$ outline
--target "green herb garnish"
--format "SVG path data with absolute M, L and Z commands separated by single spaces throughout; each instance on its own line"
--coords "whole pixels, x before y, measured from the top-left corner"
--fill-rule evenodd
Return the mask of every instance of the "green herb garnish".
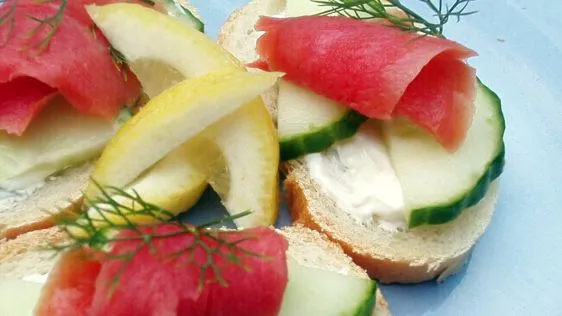
M 223 285 L 227 285 L 214 258 L 218 256 L 230 263 L 245 269 L 241 255 L 267 259 L 261 254 L 252 252 L 242 248 L 239 244 L 254 237 L 248 235 L 234 241 L 229 241 L 220 236 L 231 233 L 223 230 L 220 234 L 212 227 L 225 225 L 235 219 L 248 215 L 251 211 L 246 211 L 235 215 L 222 217 L 200 225 L 188 225 L 176 219 L 174 214 L 144 200 L 135 192 L 131 193 L 115 187 L 102 187 L 95 183 L 101 193 L 99 197 L 92 199 L 85 197 L 84 209 L 76 218 L 64 217 L 59 220 L 58 226 L 67 236 L 67 242 L 60 244 L 52 244 L 47 248 L 58 253 L 68 251 L 93 249 L 98 251 L 103 251 L 103 260 L 118 260 L 124 262 L 111 283 L 111 292 L 119 285 L 121 276 L 125 271 L 127 266 L 139 251 L 147 247 L 158 258 L 169 262 L 179 258 L 193 260 L 195 251 L 203 250 L 207 256 L 206 262 L 199 267 L 200 271 L 199 287 L 203 287 L 206 282 L 218 282 Z M 157 242 L 167 238 L 171 238 L 186 235 L 193 236 L 193 241 L 184 248 L 172 253 L 159 253 Z M 118 243 L 137 241 L 139 245 L 127 253 L 112 254 L 109 250 Z M 160 224 L 172 225 L 178 229 L 170 233 L 160 234 L 151 232 L 154 227 Z M 218 246 L 211 247 L 205 243 L 204 238 L 213 240 Z M 127 231 L 132 233 L 125 236 L 119 235 L 119 231 Z M 208 280 L 209 275 L 208 271 L 212 271 L 212 277 Z M 186 262 L 182 260 L 181 264 L 185 266 Z M 142 224 L 137 220 L 142 217 Z M 132 215 L 137 219 L 133 222 Z
M 6 26 L 7 26 L 7 31 L 3 38 L 0 39 L 0 48 L 6 45 L 12 35 L 13 35 L 15 23 L 15 11 L 17 3 L 17 0 L 13 0 L 13 1 L 9 6 L 7 10 L 0 16 L 0 30 Z M 0 5 L 6 5 L 7 0 L 3 0 L 5 1 L 0 1 Z
M 110 55 L 112 59 L 114 65 L 117 71 L 118 71 L 122 74 L 124 82 L 125 81 L 127 81 L 127 76 L 128 64 L 126 59 L 124 55 L 119 51 L 111 45 L 110 44 L 109 49 Z
M 444 37 L 443 32 L 444 25 L 448 23 L 452 17 L 459 21 L 461 17 L 471 15 L 478 11 L 467 11 L 468 6 L 473 0 L 456 0 L 452 5 L 446 4 L 443 0 L 439 0 L 436 5 L 432 0 L 417 0 L 426 5 L 432 13 L 433 19 L 427 19 L 406 6 L 401 0 L 311 0 L 320 5 L 328 8 L 317 15 L 330 15 L 335 14 L 345 16 L 356 19 L 383 19 L 388 21 L 393 26 L 405 31 L 418 33 L 440 37 Z
M 29 41 L 28 44 L 21 48 L 21 50 L 29 50 L 36 49 L 35 53 L 38 55 L 47 49 L 51 42 L 64 18 L 68 0 L 61 0 L 56 11 L 53 15 L 43 18 L 27 15 L 26 17 L 38 23 L 37 25 L 27 32 L 24 39 Z M 1 1 L 2 6 L 7 5 L 8 9 L 0 16 L 0 30 L 6 27 L 7 29 L 2 39 L 0 39 L 0 47 L 5 46 L 14 33 L 15 20 L 16 16 L 16 11 L 18 0 L 13 0 L 8 5 L 9 0 Z M 37 4 L 49 4 L 54 3 L 58 0 L 36 0 Z M 44 37 L 40 39 L 36 39 L 39 33 L 46 29 L 48 29 Z

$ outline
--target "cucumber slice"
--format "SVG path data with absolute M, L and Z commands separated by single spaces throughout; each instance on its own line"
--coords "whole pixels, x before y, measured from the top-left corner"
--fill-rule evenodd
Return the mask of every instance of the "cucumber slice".
M 340 315 L 372 315 L 375 302 L 376 282 L 369 279 L 364 279 L 337 273 L 299 265 L 292 259 L 288 258 L 288 273 L 289 281 L 284 295 L 281 309 L 279 315 L 284 316 L 305 315 L 309 316 Z
M 457 151 L 451 154 L 446 151 L 426 132 L 404 119 L 385 124 L 383 129 L 389 150 L 390 158 L 402 186 L 406 206 L 410 211 L 407 218 L 410 227 L 445 223 L 457 218 L 463 210 L 475 204 L 484 197 L 491 182 L 501 174 L 504 164 L 504 148 L 503 135 L 506 127 L 501 108 L 501 101 L 494 92 L 478 81 L 474 118 L 465 141 Z
M 79 113 L 62 98 L 57 98 L 36 118 L 25 133 L 20 137 L 9 135 L 5 133 L 0 133 L 0 187 L 7 190 L 21 189 L 42 181 L 50 175 L 67 167 L 92 159 L 98 155 L 107 141 L 112 137 L 120 124 L 130 116 L 127 111 L 123 111 L 115 123 L 105 121 L 99 118 L 84 115 Z
M 336 142 L 353 136 L 367 118 L 331 100 L 288 82 L 282 80 L 279 85 L 278 110 L 278 126 L 281 156 L 282 160 L 294 159 L 306 154 L 320 152 L 328 148 Z
M 189 26 L 194 28 L 203 33 L 204 33 L 204 23 L 199 19 L 187 8 L 178 0 L 164 0 L 163 4 L 168 14 L 169 15 L 174 17 L 180 20 Z

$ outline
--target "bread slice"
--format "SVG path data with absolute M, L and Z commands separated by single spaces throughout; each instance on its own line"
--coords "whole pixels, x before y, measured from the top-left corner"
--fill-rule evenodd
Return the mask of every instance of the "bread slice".
M 449 223 L 436 226 L 415 228 L 407 231 L 391 231 L 381 228 L 376 221 L 369 223 L 359 223 L 348 213 L 338 208 L 335 204 L 310 177 L 304 164 L 294 163 L 285 181 L 285 185 L 291 217 L 293 221 L 322 232 L 341 245 L 347 254 L 351 256 L 357 264 L 366 269 L 370 276 L 384 283 L 416 283 L 437 278 L 438 282 L 458 271 L 464 264 L 472 248 L 491 221 L 498 194 L 498 183 L 493 184 L 485 198 L 475 206 L 466 210 L 455 220 Z
M 82 192 L 86 187 L 90 174 L 94 167 L 93 163 L 86 163 L 79 166 L 67 169 L 55 176 L 49 178 L 44 185 L 30 192 L 17 196 L 6 199 L 0 200 L 0 240 L 4 238 L 11 239 L 28 232 L 36 230 L 48 228 L 53 226 L 56 218 L 70 212 L 77 212 L 76 206 L 81 202 Z
M 48 229 L 40 230 L 21 235 L 14 239 L 0 243 L 0 278 L 22 278 L 37 274 L 44 274 L 49 273 L 56 259 L 51 252 L 38 250 L 50 243 L 57 243 L 64 242 L 65 236 L 56 226 Z M 278 231 L 285 236 L 289 243 L 288 255 L 302 265 L 363 278 L 368 278 L 367 273 L 353 262 L 342 250 L 338 245 L 330 241 L 323 235 L 317 232 L 301 226 L 291 226 Z M 374 315 L 390 315 L 386 301 L 379 290 L 377 290 Z
M 219 44 L 225 48 L 244 63 L 249 63 L 258 59 L 258 55 L 255 49 L 257 40 L 261 33 L 254 30 L 254 25 L 260 15 L 274 15 L 278 14 L 284 10 L 286 4 L 286 0 L 253 0 L 245 6 L 237 9 L 231 14 L 221 28 L 217 40 Z M 275 85 L 261 95 L 272 117 L 275 124 L 277 123 L 277 105 L 278 85 Z M 247 69 L 250 71 L 261 71 L 256 69 Z
M 357 265 L 345 254 L 340 246 L 332 242 L 324 235 L 318 232 L 297 224 L 293 226 L 283 227 L 280 231 L 287 239 L 289 243 L 288 255 L 301 265 L 325 270 L 337 273 L 343 273 L 362 278 L 368 278 L 366 271 Z M 387 303 L 379 289 L 377 289 L 376 296 L 376 302 L 373 315 L 391 315 Z
M 50 244 L 55 244 L 63 242 L 67 236 L 56 227 L 51 227 L 22 234 L 11 240 L 0 240 L 0 278 L 22 278 L 36 274 L 44 274 L 49 273 L 56 259 L 53 252 L 45 250 L 45 247 Z
M 345 251 L 358 264 L 367 270 L 370 276 L 384 283 L 415 283 L 436 278 L 440 281 L 459 270 L 465 262 L 471 249 L 490 223 L 497 198 L 497 183 L 492 187 L 485 198 L 476 206 L 466 211 L 457 219 L 450 223 L 437 226 L 416 228 L 411 230 L 390 232 L 378 226 L 376 220 L 372 223 L 361 223 L 346 212 L 336 207 L 335 203 L 310 176 L 305 163 L 299 160 L 281 165 L 286 174 L 285 186 L 289 208 L 293 221 L 324 233 L 331 239 L 339 243 Z M 255 48 L 260 33 L 253 29 L 260 15 L 282 16 L 287 0 L 253 0 L 245 6 L 234 11 L 222 28 L 219 37 L 219 43 L 244 62 L 252 62 L 258 58 Z M 276 92 L 272 89 L 264 98 L 274 119 L 277 111 Z

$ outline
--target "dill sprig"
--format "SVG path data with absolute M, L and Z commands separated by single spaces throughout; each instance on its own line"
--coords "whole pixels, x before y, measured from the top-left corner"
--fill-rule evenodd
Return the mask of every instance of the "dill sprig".
M 124 81 L 127 81 L 127 77 L 128 65 L 126 58 L 121 52 L 111 45 L 109 45 L 109 51 L 114 65 L 117 71 L 119 71 L 122 75 Z
M 121 73 L 124 81 L 127 81 L 127 73 L 129 69 L 129 66 L 125 56 L 118 50 L 113 46 L 109 44 L 108 48 L 111 59 L 116 70 Z M 88 28 L 92 35 L 95 41 L 97 39 L 98 33 L 102 31 L 95 24 L 91 24 Z
M 414 11 L 403 4 L 401 0 L 311 0 L 322 6 L 329 7 L 324 11 L 321 12 L 317 15 L 330 15 L 334 14 L 341 15 L 356 19 L 382 19 L 386 20 L 393 26 L 405 31 L 418 33 L 440 37 L 444 37 L 443 34 L 444 25 L 448 23 L 451 18 L 456 18 L 457 22 L 464 16 L 472 15 L 478 11 L 467 11 L 468 5 L 475 0 L 456 0 L 452 5 L 446 4 L 443 0 L 439 0 L 437 4 L 430 0 L 418 0 L 427 6 L 432 13 L 433 20 L 429 20 Z
M 28 15 L 26 17 L 38 23 L 24 35 L 24 39 L 29 41 L 29 43 L 20 49 L 23 51 L 35 49 L 37 55 L 46 50 L 49 46 L 64 18 L 68 0 L 61 0 L 57 8 L 53 15 L 42 18 L 34 16 Z M 16 21 L 16 12 L 18 0 L 12 0 L 10 4 L 7 4 L 9 0 L 0 1 L 0 4 L 7 5 L 10 7 L 0 16 L 0 28 L 7 26 L 7 30 L 4 36 L 0 41 L 0 47 L 5 46 L 14 33 L 14 29 Z M 37 4 L 54 4 L 57 0 L 36 0 Z M 42 39 L 33 40 L 45 29 L 47 29 L 46 33 Z
M 37 49 L 36 53 L 39 54 L 46 50 L 50 44 L 64 18 L 68 0 L 60 0 L 60 3 L 56 11 L 53 15 L 44 18 L 40 18 L 28 15 L 27 17 L 39 23 L 26 34 L 26 39 L 30 40 L 37 36 L 39 32 L 45 28 L 49 28 L 44 38 L 35 42 L 32 42 L 24 47 L 23 50 L 33 49 Z M 46 4 L 53 3 L 57 0 L 35 0 L 40 4 Z
M 6 45 L 9 40 L 13 34 L 14 30 L 15 22 L 15 16 L 17 4 L 18 0 L 13 0 L 6 11 L 0 17 L 0 29 L 7 25 L 7 30 L 4 38 L 0 39 L 0 48 Z M 0 0 L 0 5 L 6 5 L 8 0 Z
M 246 269 L 241 256 L 247 256 L 268 259 L 264 255 L 247 250 L 239 244 L 254 237 L 244 236 L 234 241 L 227 240 L 223 237 L 235 231 L 219 231 L 213 227 L 224 225 L 235 219 L 248 215 L 251 211 L 246 211 L 235 215 L 227 216 L 199 225 L 192 225 L 186 224 L 174 218 L 175 214 L 146 201 L 136 192 L 131 193 L 115 187 L 102 187 L 96 183 L 100 193 L 99 197 L 93 198 L 85 197 L 85 206 L 89 210 L 83 210 L 77 217 L 62 217 L 56 225 L 67 235 L 68 241 L 62 244 L 49 244 L 48 249 L 58 253 L 79 250 L 97 250 L 96 255 L 103 254 L 103 260 L 117 260 L 123 262 L 118 271 L 111 282 L 110 295 L 119 284 L 122 276 L 128 265 L 141 250 L 148 248 L 153 255 L 166 262 L 182 259 L 181 265 L 194 263 L 196 250 L 203 250 L 206 255 L 206 260 L 198 267 L 200 272 L 199 287 L 204 286 L 206 282 L 218 282 L 223 285 L 227 285 L 221 274 L 221 269 L 215 258 L 225 258 L 227 263 Z M 187 235 L 193 237 L 191 242 L 184 247 L 172 253 L 160 253 L 157 241 Z M 111 253 L 112 247 L 123 242 L 139 242 L 135 248 L 125 253 Z M 156 233 L 155 227 L 160 224 L 172 225 L 174 229 L 167 233 Z M 204 240 L 212 240 L 217 246 L 211 246 Z M 210 279 L 206 279 L 209 271 L 213 272 Z M 87 256 L 92 252 L 82 251 Z

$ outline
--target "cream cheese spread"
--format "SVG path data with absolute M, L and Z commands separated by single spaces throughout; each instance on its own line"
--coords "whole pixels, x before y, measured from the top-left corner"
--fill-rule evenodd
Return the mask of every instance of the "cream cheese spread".
M 378 129 L 370 123 L 366 123 L 361 128 L 352 138 L 338 143 L 324 152 L 311 154 L 304 157 L 312 179 L 317 182 L 329 197 L 333 199 L 338 207 L 364 222 L 374 218 L 379 220 L 379 225 L 390 230 L 395 230 L 406 225 L 404 200 L 400 183 L 394 170 Z
M 0 186 L 0 212 L 10 210 L 14 208 L 19 203 L 24 200 L 28 198 L 46 183 L 42 181 L 20 189 L 10 189 Z
M 48 273 L 44 274 L 40 274 L 36 273 L 22 278 L 25 282 L 26 281 L 38 283 L 46 283 L 47 277 L 48 277 Z

